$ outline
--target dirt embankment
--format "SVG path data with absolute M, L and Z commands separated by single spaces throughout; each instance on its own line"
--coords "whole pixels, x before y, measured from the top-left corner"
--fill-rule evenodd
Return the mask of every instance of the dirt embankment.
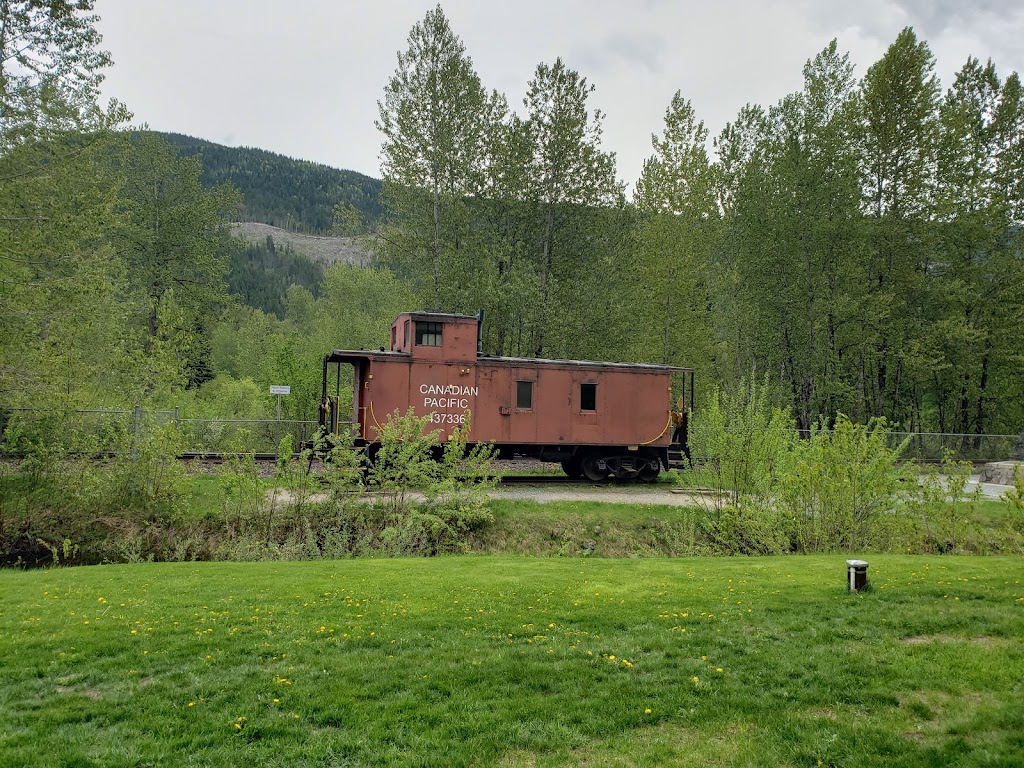
M 255 222 L 242 222 L 231 224 L 232 234 L 245 242 L 256 243 L 264 242 L 269 235 L 277 247 L 290 246 L 294 251 L 322 264 L 327 265 L 338 262 L 361 266 L 368 265 L 372 257 L 362 238 L 350 237 L 318 236 L 295 233 L 266 224 Z

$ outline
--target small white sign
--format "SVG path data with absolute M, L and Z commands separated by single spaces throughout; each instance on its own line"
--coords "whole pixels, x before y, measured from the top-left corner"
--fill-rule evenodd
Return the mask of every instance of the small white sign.
M 290 395 L 290 386 L 286 385 L 270 385 L 270 394 L 285 395 Z

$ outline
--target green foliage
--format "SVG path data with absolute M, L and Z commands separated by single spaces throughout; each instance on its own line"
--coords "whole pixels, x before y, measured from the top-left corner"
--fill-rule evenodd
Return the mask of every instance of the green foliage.
M 314 451 L 317 455 L 324 455 L 323 479 L 332 493 L 332 500 L 336 501 L 341 497 L 352 492 L 358 492 L 364 489 L 368 475 L 366 454 L 364 450 L 355 446 L 352 433 L 333 434 L 327 433 L 320 436 Z
M 236 450 L 227 457 L 221 479 L 224 495 L 224 512 L 222 520 L 228 541 L 245 537 L 256 523 L 264 514 L 269 505 L 266 492 L 266 486 L 261 477 L 253 452 L 245 452 L 246 436 L 243 431 L 237 438 Z
M 201 163 L 192 158 L 179 158 L 174 148 L 153 134 L 141 134 L 116 158 L 122 182 L 119 198 L 119 224 L 112 238 L 126 268 L 131 300 L 135 301 L 144 352 L 159 360 L 156 347 L 161 341 L 189 381 L 200 382 L 210 377 L 208 354 L 209 314 L 223 308 L 227 296 L 224 278 L 227 271 L 229 240 L 226 223 L 236 212 L 242 200 L 237 190 L 227 185 L 208 190 L 200 184 Z M 167 371 L 156 366 L 148 375 L 143 392 L 147 395 L 167 381 Z M 161 324 L 160 313 L 173 304 L 173 322 Z M 167 325 L 174 329 L 173 337 L 167 331 Z
M 469 447 L 467 441 L 471 428 L 471 414 L 466 412 L 464 422 L 453 429 L 443 448 L 439 463 L 439 475 L 436 481 L 427 488 L 424 506 L 443 521 L 455 534 L 459 541 L 463 541 L 466 535 L 482 528 L 493 521 L 493 516 L 489 508 L 490 496 L 499 479 L 494 463 L 497 454 L 493 446 L 482 443 Z
M 795 439 L 792 420 L 784 410 L 771 406 L 768 380 L 760 384 L 752 380 L 742 380 L 734 394 L 717 389 L 693 423 L 690 434 L 691 452 L 698 464 L 694 475 L 723 495 L 721 502 L 740 508 L 767 503 L 785 467 L 786 456 L 792 449 Z
M 268 235 L 264 243 L 251 244 L 230 250 L 230 266 L 226 276 L 229 293 L 236 295 L 247 305 L 284 320 L 286 313 L 286 296 L 290 286 L 302 286 L 315 297 L 319 294 L 320 285 L 324 278 L 324 267 L 301 254 L 295 253 L 289 245 L 283 248 L 276 246 L 272 237 Z
M 830 431 L 818 425 L 813 428 L 808 439 L 795 442 L 779 484 L 778 500 L 789 520 L 789 533 L 796 551 L 820 551 L 833 548 L 845 551 L 856 551 L 868 548 L 893 549 L 893 541 L 905 541 L 905 533 L 893 529 L 906 521 L 906 504 L 917 492 L 915 467 L 898 464 L 903 445 L 891 448 L 889 431 L 883 418 L 864 425 L 855 424 L 841 414 Z
M 770 406 L 768 381 L 761 384 L 743 380 L 735 394 L 717 391 L 701 412 L 690 433 L 691 454 L 698 465 L 690 475 L 691 482 L 710 488 L 712 493 L 700 496 L 708 515 L 705 527 L 715 547 L 731 553 L 762 554 L 788 551 L 788 540 L 780 526 L 775 503 L 779 480 L 796 437 L 790 417 L 784 411 Z
M 149 425 L 137 434 L 123 432 L 116 436 L 114 457 L 100 463 L 94 457 L 99 451 L 99 440 L 95 434 L 73 430 L 61 435 L 59 426 L 46 433 L 18 420 L 9 424 L 4 436 L 4 447 L 20 457 L 0 474 L 0 563 L 36 566 L 53 560 L 57 549 L 65 553 L 59 562 L 77 562 L 97 562 L 106 559 L 123 560 L 124 542 L 156 537 L 172 527 L 187 501 L 184 468 L 176 459 L 180 446 L 174 424 Z M 152 539 L 145 546 L 154 547 Z
M 39 0 L 8 0 L 3 7 L 3 30 L 0 36 L 0 154 L 21 143 L 65 133 L 75 133 L 106 128 L 110 114 L 120 113 L 115 122 L 128 117 L 114 101 L 108 115 L 96 106 L 103 78 L 102 70 L 111 64 L 110 54 L 98 48 L 102 38 L 95 27 L 98 17 L 91 14 L 95 4 L 93 0 L 39 2 Z
M 965 551 L 968 537 L 973 527 L 972 521 L 982 497 L 981 488 L 977 486 L 968 491 L 968 484 L 973 468 L 970 461 L 957 461 L 948 450 L 940 466 L 933 465 L 928 467 L 921 481 L 918 509 L 922 524 L 922 551 L 954 554 Z
M 1014 470 L 1014 488 L 1003 495 L 1003 500 L 1010 508 L 1018 513 L 1024 513 L 1024 473 L 1018 465 Z
M 654 327 L 661 327 L 660 356 L 651 345 L 648 357 L 673 365 L 686 364 L 703 372 L 709 370 L 711 359 L 709 346 L 715 336 L 711 323 L 709 284 L 704 274 L 720 234 L 718 203 L 715 196 L 718 172 L 709 159 L 706 148 L 708 132 L 702 121 L 698 121 L 692 105 L 677 91 L 666 111 L 663 138 L 652 137 L 654 154 L 646 160 L 635 194 L 635 203 L 643 218 L 637 236 L 639 282 L 647 300 L 636 305 L 642 318 L 642 307 L 651 307 L 651 314 L 643 319 Z M 655 340 L 653 333 L 641 337 L 648 345 Z
M 380 449 L 372 459 L 369 471 L 368 484 L 384 493 L 387 506 L 392 515 L 399 517 L 410 512 L 412 504 L 411 494 L 416 490 L 423 489 L 435 482 L 440 477 L 440 466 L 434 459 L 434 454 L 439 445 L 438 432 L 432 427 L 429 416 L 417 417 L 411 407 L 404 415 L 396 411 L 388 416 L 379 429 Z
M 920 538 L 934 543 L 933 527 L 941 521 L 944 536 L 952 542 L 952 551 L 963 544 L 966 521 L 974 511 L 975 493 L 966 504 L 961 500 L 971 465 L 948 461 L 944 468 L 951 478 L 927 480 L 919 487 L 912 467 L 898 463 L 906 442 L 895 447 L 884 419 L 860 426 L 841 414 L 831 431 L 818 424 L 802 439 L 789 416 L 769 403 L 767 382 L 761 385 L 742 383 L 735 396 L 718 392 L 696 418 L 691 433 L 691 450 L 697 464 L 688 483 L 708 488 L 700 498 L 707 513 L 704 529 L 714 548 L 739 553 L 881 550 L 890 551 L 917 546 Z M 927 551 L 935 551 L 933 543 L 927 543 Z
M 381 157 L 384 197 L 390 215 L 375 246 L 385 261 L 410 280 L 426 302 L 434 308 L 451 307 L 468 275 L 475 256 L 466 246 L 470 230 L 465 199 L 478 193 L 489 110 L 488 97 L 458 36 L 451 29 L 439 4 L 409 31 L 407 51 L 399 52 L 396 70 L 386 86 L 376 125 L 384 136 Z
M 131 370 L 124 338 L 127 313 L 120 296 L 120 263 L 104 240 L 115 220 L 108 191 L 115 182 L 107 162 L 113 141 L 109 133 L 101 132 L 87 138 L 66 136 L 23 143 L 0 154 L 0 308 L 4 321 L 0 326 L 0 400 L 7 406 L 61 407 L 69 403 L 96 403 L 110 393 L 123 394 L 131 378 L 122 372 Z

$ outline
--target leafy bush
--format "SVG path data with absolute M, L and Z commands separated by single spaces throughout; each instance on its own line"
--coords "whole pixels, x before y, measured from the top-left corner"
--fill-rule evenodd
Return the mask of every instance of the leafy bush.
M 709 490 L 699 497 L 708 516 L 702 525 L 705 534 L 716 549 L 728 554 L 763 554 L 787 551 L 788 543 L 782 533 L 775 501 L 779 478 L 796 437 L 793 421 L 786 412 L 772 407 L 768 397 L 768 385 L 743 380 L 734 394 L 717 390 L 694 423 L 691 433 L 691 454 L 696 458 L 689 482 Z
M 921 527 L 921 540 L 917 549 L 928 552 L 953 553 L 963 550 L 971 525 L 970 521 L 981 498 L 981 490 L 979 486 L 969 491 L 967 487 L 973 467 L 970 461 L 956 461 L 948 450 L 940 466 L 930 466 L 924 472 L 916 505 Z
M 432 429 L 429 417 L 417 417 L 411 407 L 404 416 L 396 410 L 378 429 L 380 447 L 370 464 L 368 476 L 369 486 L 382 492 L 392 514 L 399 517 L 411 510 L 411 494 L 417 489 L 425 489 L 440 478 L 440 465 L 434 460 L 439 444 L 438 432 Z
M 468 413 L 463 425 L 454 429 L 449 439 L 442 446 L 428 416 L 417 417 L 411 410 L 404 415 L 395 412 L 380 431 L 380 448 L 369 471 L 370 486 L 384 490 L 388 515 L 381 537 L 382 546 L 389 554 L 434 554 L 465 549 L 467 535 L 494 519 L 487 508 L 488 500 L 487 491 L 494 486 L 496 479 L 493 472 L 494 451 L 487 445 L 478 445 L 469 450 L 467 440 L 471 425 Z M 422 494 L 422 502 L 412 504 L 413 493 Z
M 705 491 L 700 497 L 707 515 L 701 530 L 716 550 L 726 553 L 763 554 L 789 551 L 855 550 L 864 548 L 901 549 L 912 536 L 915 521 L 908 513 L 919 490 L 910 470 L 900 465 L 899 458 L 904 445 L 891 449 L 884 419 L 859 426 L 840 414 L 832 431 L 817 424 L 807 439 L 801 439 L 789 414 L 770 405 L 767 383 L 742 382 L 734 395 L 718 391 L 693 425 L 691 449 L 698 463 L 689 481 Z
M 873 420 L 866 425 L 854 424 L 845 415 L 839 415 L 832 430 L 827 430 L 819 425 L 812 429 L 809 439 L 794 442 L 786 459 L 777 494 L 778 501 L 788 520 L 788 528 L 794 550 L 807 552 L 834 549 L 854 550 L 879 544 L 887 538 L 893 514 L 901 509 L 916 488 L 912 472 L 899 465 L 898 460 L 903 447 L 889 448 L 887 425 L 883 419 Z

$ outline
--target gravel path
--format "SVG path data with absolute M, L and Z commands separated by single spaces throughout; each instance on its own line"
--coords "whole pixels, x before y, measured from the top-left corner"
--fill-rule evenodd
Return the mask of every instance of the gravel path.
M 708 497 L 701 494 L 668 487 L 632 486 L 616 486 L 585 488 L 567 488 L 533 487 L 517 485 L 513 487 L 495 489 L 491 494 L 494 499 L 521 499 L 541 502 L 578 501 L 640 505 L 694 506 L 700 506 L 708 501 Z

